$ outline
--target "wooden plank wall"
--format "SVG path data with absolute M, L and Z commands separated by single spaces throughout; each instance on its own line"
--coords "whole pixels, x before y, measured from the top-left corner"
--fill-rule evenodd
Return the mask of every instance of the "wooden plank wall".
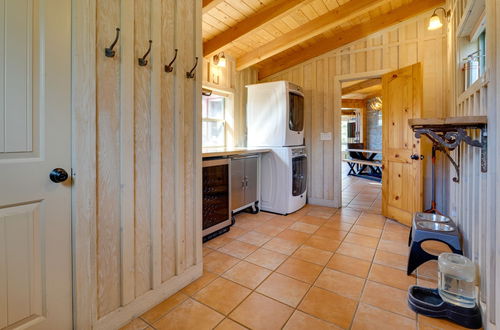
M 444 78 L 446 74 L 446 36 L 444 30 L 428 31 L 427 26 L 431 12 L 429 12 L 335 50 L 265 79 L 265 81 L 288 80 L 303 87 L 305 91 L 306 123 L 306 143 L 309 155 L 309 184 L 308 188 L 309 202 L 336 207 L 340 206 L 341 200 L 336 188 L 340 186 L 340 141 L 320 141 L 320 132 L 340 132 L 340 116 L 334 114 L 334 77 L 338 76 L 367 73 L 383 70 L 393 70 L 419 62 L 423 62 L 424 80 L 424 117 L 444 116 L 447 99 L 445 98 L 446 82 Z M 430 203 L 430 152 L 427 153 L 429 161 L 425 160 L 426 164 L 426 206 Z M 438 203 L 442 206 L 442 184 L 438 183 Z
M 478 280 L 480 299 L 486 329 L 493 329 L 498 328 L 497 324 L 500 317 L 500 301 L 498 276 L 500 276 L 500 253 L 498 244 L 500 225 L 498 219 L 498 180 L 497 176 L 498 152 L 498 117 L 497 112 L 498 92 L 495 93 L 495 85 L 498 89 L 499 53 L 495 53 L 495 38 L 499 38 L 498 32 L 500 26 L 495 10 L 499 2 L 486 0 L 487 24 L 487 75 L 481 78 L 464 92 L 462 67 L 464 54 L 460 51 L 461 45 L 465 43 L 461 38 L 456 38 L 456 32 L 463 17 L 474 0 L 454 0 L 447 3 L 452 10 L 452 14 L 448 40 L 450 52 L 448 65 L 450 74 L 450 116 L 488 115 L 488 172 L 482 174 L 480 164 L 480 152 L 479 148 L 470 147 L 463 142 L 460 152 L 453 152 L 455 159 L 460 159 L 460 183 L 456 184 L 449 181 L 449 207 L 451 216 L 457 221 L 463 236 L 464 254 L 475 262 L 478 266 L 479 276 Z M 468 131 L 473 137 L 479 139 L 481 135 L 476 131 Z M 449 166 L 450 177 L 456 175 L 453 167 Z
M 91 202 L 85 204 L 76 197 L 74 213 L 75 271 L 90 274 L 75 277 L 76 310 L 75 327 L 80 328 L 117 328 L 188 284 L 202 273 L 201 202 L 201 4 L 201 0 L 77 0 L 75 6 L 78 11 L 80 25 L 75 26 L 75 54 L 83 54 L 74 59 L 74 68 L 86 67 L 86 72 L 74 71 L 74 80 L 79 89 L 74 89 L 75 163 L 78 177 L 75 181 L 75 196 L 87 196 Z M 122 28 L 114 57 L 106 57 L 104 51 L 114 41 L 117 27 Z M 172 60 L 176 47 L 179 53 L 173 72 L 167 74 L 163 67 Z M 140 66 L 137 61 L 147 50 L 152 39 L 152 47 L 146 66 Z M 195 65 L 195 56 L 200 58 L 194 79 L 187 78 L 186 73 Z M 95 123 L 88 117 L 95 114 Z M 91 161 L 83 161 L 83 154 Z

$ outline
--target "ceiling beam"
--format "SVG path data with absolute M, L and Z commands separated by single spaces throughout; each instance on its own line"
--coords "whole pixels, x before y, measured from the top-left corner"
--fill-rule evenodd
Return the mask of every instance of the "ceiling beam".
M 342 108 L 356 109 L 357 108 L 364 108 L 366 105 L 364 100 L 360 99 L 342 99 Z
M 373 79 L 365 80 L 346 87 L 342 88 L 342 95 L 350 94 L 360 90 L 379 85 L 381 85 L 381 78 L 375 78 Z
M 420 14 L 430 9 L 443 5 L 445 0 L 415 0 L 406 5 L 400 7 L 388 13 L 375 18 L 366 23 L 362 23 L 344 30 L 340 30 L 333 36 L 322 40 L 300 51 L 295 52 L 292 54 L 274 61 L 268 61 L 259 69 L 259 80 L 299 64 L 313 58 L 343 46 L 381 30 Z
M 295 10 L 300 6 L 313 0 L 278 0 L 273 2 L 269 5 L 261 9 L 251 16 L 239 22 L 234 26 L 203 43 L 203 47 L 204 57 L 208 57 L 216 54 L 220 52 L 232 42 L 254 31 L 263 25 L 271 21 L 285 16 Z
M 300 43 L 341 25 L 383 4 L 386 0 L 357 0 L 350 1 L 321 16 L 320 16 L 297 28 L 288 32 L 244 55 L 237 59 L 237 69 L 241 70 L 249 67 L 275 55 Z
M 223 0 L 202 0 L 202 14 L 204 14 L 214 8 L 221 3 L 225 1 Z

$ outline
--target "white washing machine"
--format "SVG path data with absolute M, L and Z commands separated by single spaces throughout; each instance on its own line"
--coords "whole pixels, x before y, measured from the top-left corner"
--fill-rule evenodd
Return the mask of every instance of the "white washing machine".
M 307 184 L 307 160 L 306 149 L 303 145 L 298 147 L 287 147 L 271 148 L 272 151 L 262 155 L 261 172 L 261 209 L 266 211 L 284 215 L 292 213 L 300 209 L 306 204 Z

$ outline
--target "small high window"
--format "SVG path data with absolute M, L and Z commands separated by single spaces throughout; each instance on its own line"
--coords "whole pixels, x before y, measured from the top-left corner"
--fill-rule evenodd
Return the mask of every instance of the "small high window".
M 226 102 L 225 97 L 217 95 L 202 96 L 202 143 L 203 147 L 224 147 L 226 144 L 225 127 L 226 123 L 225 118 L 225 104 Z

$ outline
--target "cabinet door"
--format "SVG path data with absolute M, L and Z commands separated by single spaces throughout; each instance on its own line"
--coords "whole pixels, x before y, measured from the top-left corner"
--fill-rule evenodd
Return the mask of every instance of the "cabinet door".
M 245 194 L 244 187 L 245 165 L 245 159 L 232 159 L 231 162 L 231 209 L 234 210 L 244 205 Z
M 245 199 L 244 204 L 248 204 L 257 201 L 257 197 L 258 163 L 258 156 L 248 157 L 250 158 L 245 159 L 245 176 L 246 184 L 245 195 Z

